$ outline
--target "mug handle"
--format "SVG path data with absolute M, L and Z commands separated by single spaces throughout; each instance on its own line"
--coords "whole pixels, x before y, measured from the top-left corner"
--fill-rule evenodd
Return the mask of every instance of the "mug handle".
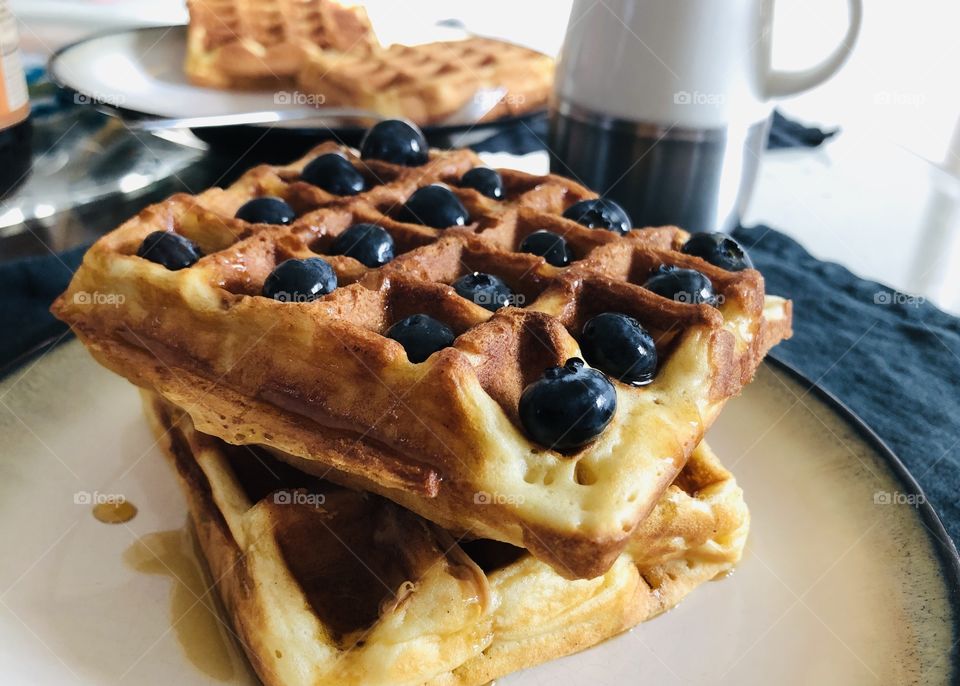
M 840 43 L 828 57 L 818 64 L 810 68 L 796 71 L 770 71 L 765 84 L 765 97 L 770 98 L 789 96 L 813 88 L 830 78 L 843 64 L 849 56 L 860 32 L 863 9 L 862 0 L 848 0 L 849 12 L 849 24 L 845 35 Z

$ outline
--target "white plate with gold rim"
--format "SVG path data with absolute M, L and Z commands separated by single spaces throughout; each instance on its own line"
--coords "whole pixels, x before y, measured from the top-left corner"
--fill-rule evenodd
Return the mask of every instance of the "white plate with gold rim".
M 752 529 L 745 557 L 732 576 L 697 589 L 674 610 L 594 649 L 500 679 L 501 686 L 639 684 L 950 684 L 959 677 L 960 562 L 941 525 L 900 462 L 858 420 L 822 392 L 776 364 L 762 366 L 754 383 L 729 405 L 709 434 L 712 447 L 739 479 L 752 512 Z M 96 365 L 75 340 L 11 372 L 0 384 L 0 538 L 0 648 L 3 684 L 133 684 L 149 686 L 257 683 L 239 650 L 228 639 L 191 546 L 184 501 L 140 413 L 138 393 L 128 383 Z M 103 524 L 91 514 L 94 503 L 121 496 L 137 507 L 136 516 L 122 524 Z

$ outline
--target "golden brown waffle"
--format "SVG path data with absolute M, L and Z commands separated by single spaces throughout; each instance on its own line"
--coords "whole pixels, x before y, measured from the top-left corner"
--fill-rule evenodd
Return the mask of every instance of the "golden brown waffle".
M 703 443 L 648 517 L 633 534 L 626 550 L 606 573 L 596 579 L 568 581 L 521 549 L 488 540 L 456 541 L 450 534 L 376 496 L 342 489 L 293 470 L 257 449 L 231 446 L 195 430 L 188 417 L 154 395 L 144 393 L 145 410 L 164 451 L 172 459 L 188 502 L 200 545 L 237 638 L 261 679 L 270 686 L 381 685 L 479 686 L 511 672 L 590 647 L 673 606 L 698 585 L 728 572 L 740 559 L 750 523 L 740 487 Z
M 333 53 L 351 51 L 365 55 L 379 46 L 365 11 L 359 7 L 345 7 L 332 0 L 188 0 L 189 18 L 185 70 L 191 81 L 202 86 L 239 89 L 293 87 L 297 72 L 309 55 L 328 49 Z
M 593 194 L 570 180 L 502 170 L 507 199 L 497 203 L 470 189 L 453 188 L 475 219 L 467 228 L 439 230 L 397 221 L 398 207 L 415 188 L 435 180 L 453 183 L 480 161 L 470 151 L 432 152 L 429 164 L 414 169 L 358 160 L 349 149 L 342 151 L 374 186 L 355 198 L 337 198 L 298 179 L 307 158 L 336 148 L 327 143 L 291 166 L 255 168 L 228 189 L 213 189 L 194 197 L 178 195 L 151 207 L 96 243 L 52 311 L 72 328 L 101 363 L 186 410 L 200 430 L 234 444 L 261 444 L 302 459 L 302 468 L 391 499 L 446 528 L 523 547 L 570 579 L 605 573 L 679 471 L 727 399 L 748 382 L 766 351 L 790 332 L 790 303 L 764 294 L 763 279 L 757 271 L 728 272 L 676 250 L 688 235 L 673 227 L 632 231 L 627 237 L 587 228 L 559 216 L 566 207 Z M 519 392 L 547 368 L 580 354 L 576 338 L 587 318 L 606 310 L 634 315 L 656 338 L 661 365 L 653 383 L 640 388 L 617 383 L 618 413 L 596 442 L 571 455 L 548 450 L 528 439 L 517 420 Z M 291 257 L 324 254 L 334 236 L 360 220 L 379 222 L 394 236 L 399 257 L 379 270 L 369 270 L 348 256 L 327 256 L 342 286 L 314 303 L 284 303 L 258 296 L 264 280 L 277 263 Z M 443 320 L 459 335 L 453 345 L 414 365 L 399 344 L 382 336 L 390 324 L 417 311 Z M 661 264 L 695 268 L 708 276 L 724 300 L 719 307 L 681 303 L 655 295 L 639 285 Z M 525 301 L 525 307 L 504 307 L 495 314 L 457 295 L 448 283 L 473 269 L 500 275 Z M 157 229 L 175 231 L 197 242 L 207 256 L 188 269 L 172 271 L 135 255 L 144 237 Z M 284 196 L 301 214 L 291 226 L 253 225 L 231 217 L 248 198 L 265 194 Z M 525 235 L 544 227 L 565 235 L 577 259 L 564 270 L 515 249 Z
M 534 111 L 545 106 L 552 86 L 554 67 L 552 58 L 526 48 L 492 39 L 474 37 L 463 40 L 438 42 L 413 46 L 397 45 L 369 54 L 313 53 L 298 75 L 299 88 L 304 92 L 323 96 L 326 105 L 353 106 L 377 112 L 385 116 L 406 118 L 422 125 L 436 123 L 455 113 L 485 89 L 506 88 L 506 95 L 484 116 L 483 121 Z

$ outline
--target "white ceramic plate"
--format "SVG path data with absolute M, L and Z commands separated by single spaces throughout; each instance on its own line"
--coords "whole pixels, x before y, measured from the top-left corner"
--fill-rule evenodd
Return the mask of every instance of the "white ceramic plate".
M 746 556 L 732 576 L 698 589 L 676 609 L 594 649 L 502 679 L 500 686 L 640 684 L 949 684 L 957 675 L 957 555 L 929 506 L 917 503 L 916 487 L 893 456 L 827 398 L 778 367 L 764 365 L 742 396 L 730 403 L 709 436 L 713 448 L 738 477 L 752 511 L 753 525 Z M 0 383 L 0 540 L 0 681 L 4 684 L 133 684 L 151 686 L 256 683 L 239 651 L 226 639 L 190 544 L 183 499 L 142 418 L 136 389 L 103 369 L 74 341 L 15 371 Z M 140 509 L 127 524 L 102 524 L 93 517 L 87 501 L 121 494 Z
M 186 47 L 186 26 L 170 26 L 114 31 L 87 38 L 62 49 L 52 57 L 48 66 L 49 74 L 55 82 L 76 92 L 86 99 L 140 113 L 169 117 L 183 117 L 226 114 L 293 107 L 275 102 L 274 91 L 234 92 L 196 86 L 188 81 L 183 69 L 183 63 Z
M 89 37 L 63 48 L 51 57 L 48 66 L 49 77 L 60 86 L 73 92 L 80 102 L 105 105 L 136 114 L 175 118 L 234 114 L 271 110 L 302 110 L 314 115 L 317 110 L 296 93 L 287 90 L 231 91 L 196 86 L 187 79 L 183 67 L 186 44 L 186 26 L 165 26 L 113 31 Z M 433 40 L 464 38 L 464 31 L 445 27 L 427 25 L 418 29 L 404 28 L 403 43 L 412 44 Z M 303 124 L 294 121 L 263 125 L 272 128 L 300 129 Z M 448 127 L 441 126 L 425 127 L 426 132 L 455 131 L 469 126 L 462 124 Z M 516 117 L 507 117 L 500 120 L 481 124 L 485 128 L 513 121 Z

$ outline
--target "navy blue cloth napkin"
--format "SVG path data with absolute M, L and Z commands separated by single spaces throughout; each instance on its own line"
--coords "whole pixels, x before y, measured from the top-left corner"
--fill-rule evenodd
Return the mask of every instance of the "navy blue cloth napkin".
M 0 329 L 3 333 L 0 339 L 0 368 L 6 367 L 28 353 L 35 347 L 65 334 L 68 328 L 52 316 L 48 310 L 53 300 L 66 289 L 72 275 L 79 265 L 87 246 L 80 246 L 60 254 L 22 259 L 0 265 Z
M 775 109 L 772 119 L 767 146 L 770 149 L 777 149 L 799 147 L 815 147 L 821 144 L 838 133 L 838 129 L 823 130 L 815 127 L 809 127 L 789 119 Z
M 541 116 L 519 122 L 515 125 L 506 128 L 472 147 L 479 152 L 507 152 L 520 155 L 545 149 L 548 132 L 547 117 Z M 815 147 L 839 133 L 838 129 L 823 130 L 819 128 L 806 126 L 787 117 L 775 109 L 772 116 L 767 147 L 773 149 L 800 147 Z

